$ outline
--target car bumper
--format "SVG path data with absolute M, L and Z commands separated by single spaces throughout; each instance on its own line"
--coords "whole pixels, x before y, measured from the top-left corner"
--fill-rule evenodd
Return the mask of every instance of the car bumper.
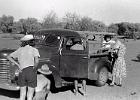
M 10 90 L 14 90 L 15 91 L 20 89 L 20 87 L 16 85 L 13 84 L 1 83 L 0 86 L 1 89 Z

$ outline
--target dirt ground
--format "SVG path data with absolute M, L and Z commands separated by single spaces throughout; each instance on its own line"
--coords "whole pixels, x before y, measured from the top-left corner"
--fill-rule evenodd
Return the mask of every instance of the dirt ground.
M 50 93 L 48 96 L 47 100 L 140 100 L 140 63 L 136 58 L 137 54 L 139 54 L 140 52 L 140 40 L 135 41 L 131 40 L 130 40 L 126 43 L 127 47 L 126 59 L 127 69 L 127 76 L 125 80 L 123 82 L 123 86 L 121 87 L 113 86 L 115 87 L 110 87 L 107 85 L 106 85 L 102 87 L 98 87 L 90 85 L 87 86 L 87 96 L 82 96 L 80 93 L 76 96 L 69 90 L 57 93 Z M 19 95 L 19 92 L 17 91 L 10 91 L 0 90 L 0 100 L 20 100 L 18 99 Z M 1 45 L 2 42 L 0 42 Z M 5 44 L 4 46 L 6 46 Z M 1 41 L 1 38 L 0 40 Z

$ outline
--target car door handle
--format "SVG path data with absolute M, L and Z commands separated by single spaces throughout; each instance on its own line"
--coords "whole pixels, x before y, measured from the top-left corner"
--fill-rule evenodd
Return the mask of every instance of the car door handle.
M 83 59 L 87 59 L 89 57 L 83 57 Z

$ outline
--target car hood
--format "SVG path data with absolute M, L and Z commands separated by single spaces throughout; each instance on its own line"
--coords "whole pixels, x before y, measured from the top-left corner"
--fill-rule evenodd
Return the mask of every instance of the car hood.
M 42 59 L 45 58 L 50 58 L 53 56 L 51 55 L 58 54 L 58 50 L 56 49 L 45 48 L 41 47 L 42 48 L 37 48 L 39 51 L 40 55 Z M 16 50 L 17 49 L 12 49 L 4 48 L 6 49 L 1 49 L 0 52 L 0 59 L 5 59 L 8 55 Z
M 15 49 L 9 49 L 5 48 L 7 49 L 1 49 L 0 52 L 0 59 L 4 59 L 11 53 L 15 51 Z
M 40 56 L 41 59 L 47 58 L 51 58 L 53 55 L 57 55 L 59 52 L 58 48 L 55 48 L 51 47 L 53 48 L 40 46 L 39 47 L 35 47 L 38 49 Z

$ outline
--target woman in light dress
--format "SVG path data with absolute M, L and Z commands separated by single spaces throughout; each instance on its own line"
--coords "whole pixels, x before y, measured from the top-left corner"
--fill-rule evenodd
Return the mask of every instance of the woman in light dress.
M 113 82 L 109 85 L 114 86 L 114 85 L 116 82 L 118 86 L 122 86 L 122 79 L 126 77 L 126 65 L 124 57 L 125 55 L 126 49 L 125 45 L 120 42 L 120 41 L 116 39 L 115 41 L 117 42 L 115 43 L 114 48 L 116 49 L 115 53 L 116 51 L 118 56 L 114 64 L 113 70 L 113 74 L 111 75 L 113 75 L 112 79 L 113 77 L 112 81 Z

